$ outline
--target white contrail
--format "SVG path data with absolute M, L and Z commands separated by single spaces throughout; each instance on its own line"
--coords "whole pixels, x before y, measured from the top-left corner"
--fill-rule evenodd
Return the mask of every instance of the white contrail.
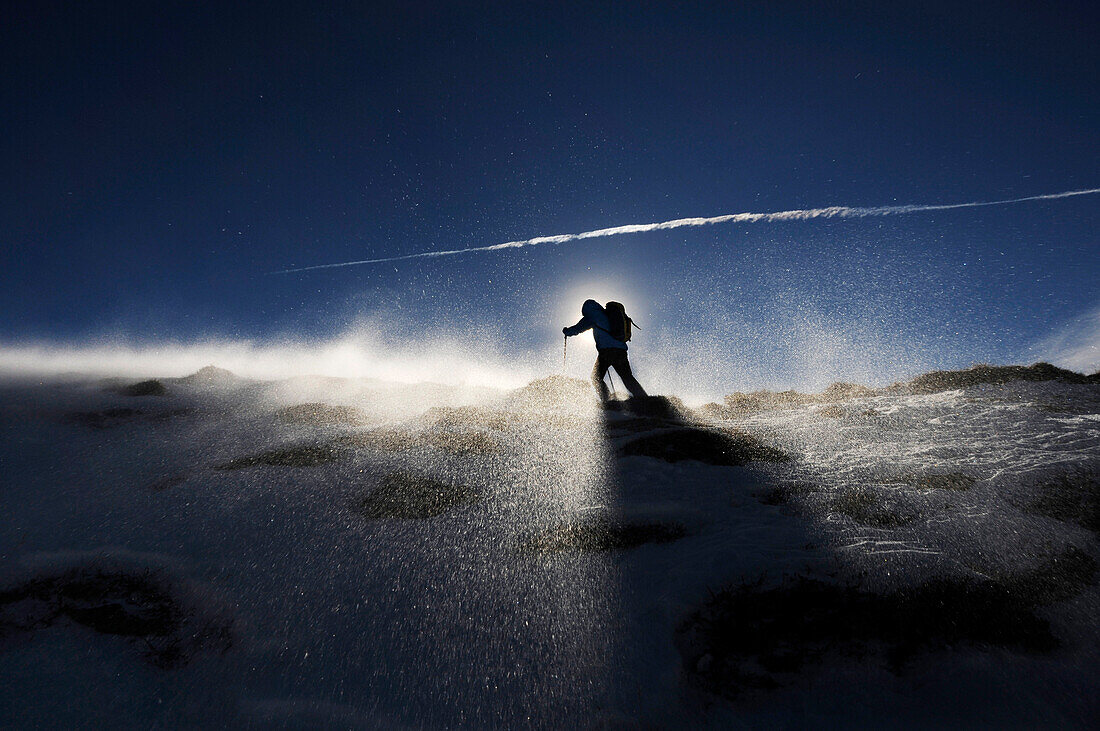
M 743 223 L 793 221 L 823 218 L 854 218 L 897 215 L 922 212 L 1004 205 L 1033 201 L 1058 199 L 1100 193 L 1100 188 L 1093 188 L 994 201 L 947 204 L 923 204 L 895 206 L 860 207 L 837 206 L 822 208 L 760 213 L 747 212 L 703 218 L 685 218 L 656 223 L 624 225 L 578 233 L 543 236 L 486 246 L 449 250 L 437 250 L 397 256 L 309 266 L 282 270 L 271 273 L 282 274 L 341 267 L 392 262 L 410 259 L 440 257 L 476 252 L 484 252 L 546 244 L 558 244 L 579 240 L 686 227 L 694 227 L 725 223 Z

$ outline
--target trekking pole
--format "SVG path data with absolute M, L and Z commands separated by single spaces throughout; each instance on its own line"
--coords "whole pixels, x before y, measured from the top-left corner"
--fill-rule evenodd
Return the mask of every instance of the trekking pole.
M 567 352 L 568 336 L 563 336 L 563 373 L 565 373 L 567 368 Z
M 617 398 L 617 395 L 614 384 L 614 380 L 611 375 L 611 371 L 612 370 L 608 369 L 607 374 L 608 381 L 610 382 L 612 395 L 613 398 Z

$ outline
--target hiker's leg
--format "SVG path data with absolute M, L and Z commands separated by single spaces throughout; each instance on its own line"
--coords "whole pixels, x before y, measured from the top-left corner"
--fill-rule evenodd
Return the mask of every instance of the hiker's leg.
M 599 351 L 595 365 L 592 372 L 592 381 L 602 401 L 604 402 L 608 401 L 609 397 L 608 389 L 603 379 L 607 371 L 610 364 L 602 351 Z
M 612 364 L 623 382 L 624 385 L 635 398 L 646 398 L 647 394 L 632 373 L 626 350 L 621 350 L 616 353 L 614 361 Z

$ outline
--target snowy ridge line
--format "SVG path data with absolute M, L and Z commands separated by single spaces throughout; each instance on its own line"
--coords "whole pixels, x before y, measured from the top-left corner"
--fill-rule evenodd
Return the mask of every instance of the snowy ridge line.
M 479 252 L 486 252 L 546 244 L 559 244 L 580 240 L 687 227 L 696 227 L 727 223 L 749 223 L 811 220 L 821 218 L 854 218 L 877 217 L 936 211 L 1007 205 L 1033 201 L 1059 199 L 1100 193 L 1100 187 L 1009 199 L 948 204 L 911 204 L 895 206 L 856 207 L 840 206 L 761 213 L 747 212 L 709 217 L 685 218 L 656 223 L 624 225 L 578 233 L 543 236 L 486 246 L 447 250 L 437 250 L 397 256 L 316 265 L 273 271 L 268 274 L 285 274 L 324 269 L 391 262 L 421 258 L 432 258 Z

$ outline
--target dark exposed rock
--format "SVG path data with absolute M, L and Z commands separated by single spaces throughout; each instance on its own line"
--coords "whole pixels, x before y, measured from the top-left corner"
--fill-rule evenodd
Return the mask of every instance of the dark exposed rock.
M 162 492 L 185 482 L 187 478 L 183 475 L 172 475 L 155 480 L 147 485 L 147 489 L 152 492 Z
M 463 505 L 479 501 L 483 496 L 479 489 L 464 485 L 444 483 L 424 476 L 398 472 L 386 475 L 378 486 L 365 497 L 356 507 L 357 512 L 370 519 L 426 519 L 441 515 Z
M 905 384 L 900 385 L 901 390 L 917 394 L 926 394 L 949 390 L 962 389 L 982 384 L 993 384 L 998 385 L 1016 381 L 1029 381 L 1033 382 L 1059 380 L 1069 383 L 1081 384 L 1091 382 L 1089 377 L 1042 362 L 1029 366 L 1004 366 L 976 365 L 966 370 L 935 371 L 917 377 Z
M 483 431 L 428 430 L 418 434 L 417 443 L 425 445 L 455 454 L 482 455 L 493 453 L 500 451 L 501 445 L 494 437 Z
M 106 429 L 132 420 L 142 416 L 144 412 L 136 409 L 121 407 L 115 407 L 98 411 L 82 412 L 72 412 L 66 415 L 66 421 L 93 429 Z
M 849 414 L 844 408 L 836 404 L 831 404 L 815 409 L 814 414 L 820 417 L 834 419 L 843 418 Z
M 116 392 L 122 395 L 133 397 L 150 396 L 162 396 L 167 395 L 167 389 L 161 381 L 153 379 L 140 382 L 117 388 Z
M 784 505 L 810 493 L 820 492 L 821 488 L 817 485 L 810 483 L 791 481 L 783 481 L 767 485 L 756 494 L 757 499 L 763 504 L 772 505 Z
M 514 407 L 541 409 L 566 406 L 571 407 L 592 405 L 596 400 L 596 394 L 591 384 L 582 380 L 560 375 L 552 375 L 545 378 L 536 380 L 510 394 L 507 402 Z
M 161 424 L 176 418 L 192 414 L 194 410 L 187 408 L 149 411 L 123 407 L 113 407 L 97 411 L 79 412 L 71 412 L 65 415 L 65 421 L 94 429 L 106 429 L 137 421 L 155 424 Z
M 0 590 L 0 640 L 51 626 L 65 619 L 100 633 L 131 638 L 147 660 L 158 667 L 172 668 L 184 666 L 200 651 L 226 652 L 232 644 L 230 625 L 223 620 L 202 616 L 180 598 L 167 578 L 152 571 L 129 572 L 88 567 L 43 576 Z
M 675 427 L 684 426 L 683 422 L 649 417 L 636 417 L 613 420 L 607 420 L 605 426 L 609 436 L 613 437 L 619 437 Z
M 882 528 L 900 527 L 909 523 L 916 517 L 912 515 L 899 513 L 890 509 L 872 490 L 864 487 L 850 487 L 840 492 L 829 504 L 831 510 L 845 515 L 862 524 Z
M 507 404 L 505 408 L 465 406 L 459 407 L 432 407 L 418 420 L 435 430 L 516 430 L 532 428 L 560 428 L 564 429 L 581 428 L 589 421 L 566 403 L 555 406 L 536 406 L 534 401 Z M 594 397 L 586 406 L 595 406 Z
M 749 393 L 736 392 L 725 397 L 724 404 L 711 403 L 697 409 L 696 413 L 707 419 L 732 419 L 758 412 L 818 404 L 835 404 L 855 399 L 886 395 L 909 394 L 928 394 L 948 390 L 957 390 L 983 384 L 1003 384 L 1015 381 L 1040 381 L 1059 380 L 1073 384 L 1100 383 L 1100 373 L 1087 376 L 1044 363 L 1038 363 L 1031 366 L 1000 366 L 978 365 L 962 370 L 936 371 L 921 375 L 907 382 L 898 382 L 884 389 L 871 388 L 857 384 L 842 382 L 833 383 L 820 394 L 807 394 L 791 390 L 780 392 L 760 390 Z M 827 410 L 819 410 L 819 414 L 824 416 L 841 415 L 838 406 Z M 864 413 L 869 417 L 876 414 Z
M 1095 585 L 1098 572 L 1100 568 L 1095 560 L 1088 554 L 1076 547 L 1071 546 L 1040 566 L 1025 572 L 995 576 L 994 580 L 1017 596 L 1025 597 L 1031 602 L 1037 605 L 1044 605 L 1075 597 L 1084 587 Z
M 342 425 L 359 426 L 369 423 L 366 415 L 360 410 L 353 407 L 320 403 L 305 403 L 282 408 L 275 412 L 276 419 L 281 422 L 291 424 L 330 425 Z
M 726 430 L 711 430 L 688 426 L 669 429 L 642 436 L 625 443 L 619 449 L 620 456 L 648 456 L 670 462 L 693 460 L 715 465 L 740 466 L 756 461 L 783 462 L 790 458 L 779 450 L 765 444 L 755 437 L 745 433 Z
M 604 408 L 609 411 L 618 411 L 630 413 L 636 416 L 662 419 L 683 422 L 691 413 L 679 398 L 674 397 L 656 396 L 646 396 L 644 397 L 634 397 L 623 400 L 612 400 L 605 403 Z
M 787 581 L 777 588 L 764 589 L 758 584 L 732 586 L 712 594 L 679 628 L 677 640 L 688 682 L 717 695 L 733 699 L 749 690 L 769 690 L 791 683 L 798 674 L 830 654 L 863 657 L 882 656 L 888 668 L 899 674 L 918 653 L 948 650 L 962 644 L 1032 653 L 1050 652 L 1060 646 L 1048 621 L 1035 611 L 1043 604 L 1071 597 L 1095 581 L 1096 563 L 1089 556 L 1072 548 L 1037 570 L 993 580 L 938 579 L 894 593 L 878 594 L 804 578 Z
M 779 408 L 788 408 L 818 401 L 818 397 L 790 390 L 782 392 L 761 390 L 750 393 L 743 393 L 737 392 L 726 396 L 724 400 L 727 408 L 731 410 L 734 414 L 741 415 L 763 410 L 771 410 Z
M 208 365 L 189 375 L 178 379 L 179 382 L 194 385 L 211 385 L 222 386 L 234 384 L 242 380 L 239 376 L 225 369 L 219 368 L 213 365 Z
M 521 545 L 521 551 L 542 553 L 569 550 L 596 551 L 630 549 L 648 543 L 664 543 L 677 540 L 687 535 L 686 527 L 677 523 L 655 522 L 621 522 L 605 516 L 593 516 L 576 520 L 541 532 Z
M 835 382 L 823 391 L 821 395 L 825 400 L 832 401 L 840 401 L 858 398 L 868 397 L 879 393 L 876 389 L 872 389 L 862 385 L 844 382 Z
M 480 428 L 507 429 L 516 425 L 518 421 L 515 416 L 503 411 L 483 407 L 467 406 L 459 407 L 430 407 L 421 418 L 422 422 L 431 426 L 444 429 L 463 429 Z
M 1080 467 L 1073 469 L 1068 469 L 1046 480 L 1038 485 L 1038 496 L 1024 507 L 1027 511 L 1066 522 L 1075 523 L 1094 532 L 1100 532 L 1100 471 L 1094 468 Z
M 90 606 L 70 606 L 65 612 L 71 619 L 100 633 L 128 636 L 165 636 L 172 628 L 172 619 L 167 608 L 161 606 L 143 607 L 125 606 L 118 601 Z
M 891 476 L 882 481 L 889 483 L 899 483 L 906 484 L 919 489 L 933 489 L 963 491 L 970 489 L 977 480 L 974 476 L 959 472 L 942 472 L 940 473 L 914 474 L 905 473 Z
M 483 431 L 440 429 L 433 428 L 425 430 L 385 428 L 376 428 L 345 436 L 338 440 L 339 444 L 355 448 L 391 452 L 396 452 L 425 447 L 435 448 L 455 454 L 481 455 L 498 452 L 501 448 L 500 443 L 491 435 Z
M 333 445 L 302 445 L 266 451 L 253 455 L 246 456 L 215 466 L 218 470 L 231 470 L 240 469 L 263 465 L 270 466 L 301 467 L 311 467 L 342 459 L 346 454 L 346 450 Z
M 717 403 L 711 402 L 695 409 L 695 414 L 701 417 L 705 420 L 721 420 L 735 418 L 738 414 L 728 407 Z
M 857 384 L 836 381 L 820 394 L 809 394 L 791 390 L 779 392 L 767 390 L 759 390 L 749 393 L 736 392 L 725 397 L 724 404 L 709 404 L 702 408 L 720 418 L 733 418 L 761 411 L 796 407 L 817 404 L 833 404 L 883 394 L 883 390 L 871 388 Z

